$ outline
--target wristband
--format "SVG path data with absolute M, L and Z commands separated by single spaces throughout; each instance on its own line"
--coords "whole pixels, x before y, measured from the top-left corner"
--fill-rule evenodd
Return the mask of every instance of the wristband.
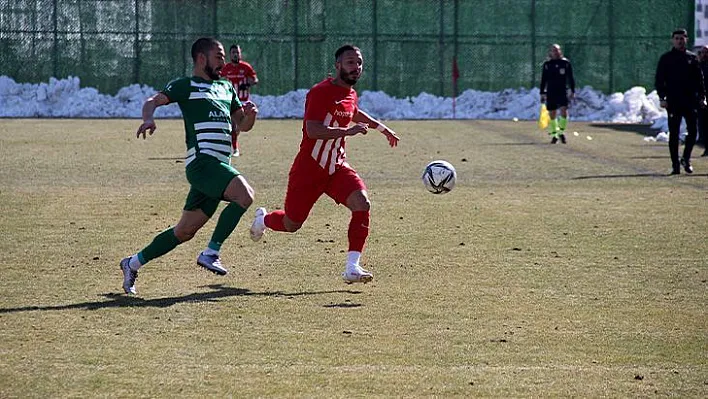
M 383 133 L 388 128 L 383 123 L 379 123 L 375 130 L 377 130 Z

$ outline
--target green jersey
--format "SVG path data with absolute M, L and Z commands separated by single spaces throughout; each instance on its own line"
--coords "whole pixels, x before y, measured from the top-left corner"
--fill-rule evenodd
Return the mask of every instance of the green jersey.
M 219 80 L 209 81 L 195 76 L 176 79 L 169 83 L 162 92 L 169 98 L 170 103 L 177 102 L 182 113 L 185 127 L 187 152 L 185 160 L 186 167 L 199 156 L 211 156 L 226 164 L 230 164 L 230 159 L 232 152 L 232 141 L 231 134 L 232 128 L 231 111 L 243 107 L 232 84 L 227 80 Z

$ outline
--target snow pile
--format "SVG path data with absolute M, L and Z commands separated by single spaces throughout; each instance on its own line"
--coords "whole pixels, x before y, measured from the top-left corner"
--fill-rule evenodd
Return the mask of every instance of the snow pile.
M 31 84 L 18 83 L 6 76 L 0 76 L 0 117 L 109 118 L 140 118 L 143 101 L 157 91 L 152 87 L 135 84 L 123 88 L 114 96 L 99 93 L 95 88 L 81 87 L 79 77 L 70 77 L 63 79 L 50 78 L 48 83 Z M 667 112 L 659 107 L 659 100 L 655 90 L 648 94 L 644 87 L 634 87 L 625 92 L 606 95 L 587 86 L 579 90 L 571 106 L 571 119 L 578 121 L 621 123 L 645 123 L 662 132 L 668 131 Z M 528 89 L 519 88 L 492 92 L 466 90 L 456 98 L 456 119 L 507 119 L 534 120 L 538 118 L 540 99 L 538 88 Z M 401 119 L 449 119 L 453 117 L 452 98 L 422 93 L 416 96 L 403 98 L 394 98 L 380 91 L 363 91 L 360 95 L 359 106 L 373 116 L 384 120 Z M 251 98 L 259 107 L 259 118 L 302 118 L 304 111 L 304 103 L 307 90 L 302 89 L 276 96 L 263 96 L 255 94 Z M 155 116 L 159 118 L 178 118 L 182 116 L 176 103 L 157 109 Z

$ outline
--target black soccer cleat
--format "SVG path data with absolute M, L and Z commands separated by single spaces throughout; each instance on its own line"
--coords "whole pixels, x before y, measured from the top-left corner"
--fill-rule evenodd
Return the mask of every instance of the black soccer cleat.
M 683 158 L 681 158 L 680 162 L 684 169 L 686 173 L 691 174 L 693 173 L 693 168 L 689 160 L 687 160 Z

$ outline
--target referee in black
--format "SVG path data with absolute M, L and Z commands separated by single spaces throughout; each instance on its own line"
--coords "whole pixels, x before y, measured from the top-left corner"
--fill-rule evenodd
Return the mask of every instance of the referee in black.
M 669 137 L 669 147 L 672 164 L 672 175 L 680 174 L 682 165 L 686 173 L 693 173 L 693 168 L 690 161 L 691 153 L 697 137 L 697 113 L 699 107 L 706 107 L 705 89 L 703 82 L 703 76 L 696 55 L 686 49 L 688 35 L 686 29 L 679 29 L 672 33 L 673 48 L 661 56 L 657 67 L 655 84 L 662 108 L 666 108 L 668 113 Z M 679 138 L 681 118 L 685 119 L 688 133 L 686 137 L 683 157 L 679 160 Z
M 557 143 L 559 138 L 564 145 L 566 142 L 566 137 L 564 133 L 568 123 L 568 108 L 569 104 L 568 85 L 570 88 L 570 99 L 573 99 L 575 95 L 575 81 L 572 66 L 569 60 L 563 56 L 560 45 L 556 44 L 552 44 L 549 48 L 549 58 L 543 65 L 540 89 L 540 96 L 541 102 L 544 102 L 549 113 L 550 119 L 548 127 L 548 134 L 552 136 L 551 144 Z M 561 115 L 556 119 L 558 109 Z

